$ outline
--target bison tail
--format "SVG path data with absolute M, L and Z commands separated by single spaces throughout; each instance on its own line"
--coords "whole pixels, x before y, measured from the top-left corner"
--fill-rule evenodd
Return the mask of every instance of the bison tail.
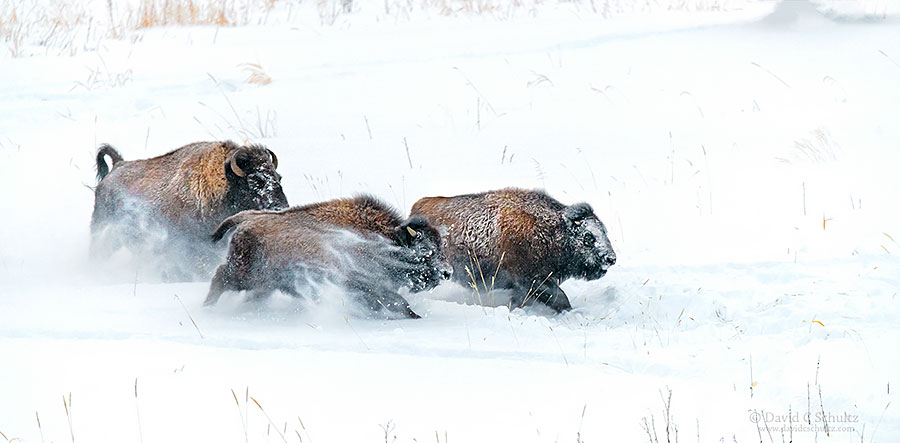
M 225 219 L 212 234 L 211 237 L 212 242 L 217 242 L 223 238 L 231 229 L 255 215 L 266 212 L 267 211 L 246 210 Z
M 115 148 L 108 144 L 102 144 L 97 152 L 96 161 L 97 178 L 99 182 L 109 173 L 111 168 L 108 166 L 105 160 L 105 156 L 109 156 L 111 160 L 111 164 L 112 168 L 115 168 L 117 164 L 125 160 Z
M 220 241 L 225 235 L 229 231 L 242 221 L 243 221 L 240 215 L 235 215 L 224 220 L 214 232 L 211 236 L 211 239 L 213 243 Z

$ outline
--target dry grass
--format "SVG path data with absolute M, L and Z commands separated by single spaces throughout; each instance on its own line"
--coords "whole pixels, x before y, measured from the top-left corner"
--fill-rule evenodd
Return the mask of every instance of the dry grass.
M 790 164 L 819 164 L 837 160 L 840 147 L 825 129 L 820 128 L 813 131 L 810 137 L 795 141 L 793 146 L 786 156 L 777 158 L 778 161 Z
M 236 26 L 267 23 L 270 11 L 279 7 L 287 12 L 287 20 L 290 24 L 308 14 L 317 14 L 323 26 L 345 25 L 353 18 L 395 21 L 405 21 L 421 15 L 468 16 L 485 16 L 500 20 L 536 16 L 542 11 L 563 8 L 579 16 L 608 16 L 664 11 L 713 11 L 723 9 L 719 0 L 657 0 L 653 2 L 630 2 L 618 0 L 394 0 L 317 0 L 311 3 L 297 0 L 108 0 L 96 3 L 59 0 L 8 0 L 0 3 L 0 40 L 14 58 L 39 52 L 70 56 L 82 51 L 96 50 L 105 38 L 140 40 L 140 31 L 160 26 Z M 537 83 L 548 83 L 543 78 Z
M 14 0 L 7 2 L 0 2 L 0 40 L 6 43 L 8 50 L 13 57 L 19 57 L 25 54 L 26 45 L 33 44 L 43 47 L 59 49 L 60 54 L 73 55 L 79 48 L 76 39 L 84 34 L 91 35 L 90 14 L 80 3 L 54 0 L 38 5 L 32 0 Z
M 89 74 L 84 82 L 76 82 L 72 89 L 73 90 L 80 87 L 88 91 L 99 89 L 110 89 L 124 86 L 133 80 L 133 72 L 130 68 L 120 72 L 113 72 L 106 64 L 102 56 L 99 56 L 100 64 L 95 68 L 89 68 Z
M 673 420 L 671 407 L 672 393 L 671 389 L 667 389 L 667 394 L 660 391 L 660 395 L 663 405 L 662 409 L 664 421 L 665 440 L 661 440 L 666 443 L 672 443 L 674 437 L 674 442 L 678 443 L 678 427 Z M 649 420 L 644 416 L 641 422 L 641 426 L 647 436 L 649 443 L 660 443 L 659 435 L 657 431 L 657 427 L 653 413 L 651 412 Z
M 233 119 L 229 115 L 228 111 L 222 112 L 218 111 L 224 106 L 210 106 L 203 102 L 198 103 L 214 113 L 221 120 L 222 124 L 212 124 L 217 131 L 213 131 L 198 118 L 194 118 L 212 137 L 217 138 L 230 134 L 238 133 L 244 140 L 254 140 L 263 139 L 275 136 L 276 130 L 277 113 L 273 110 L 262 111 L 257 104 L 254 116 L 250 110 L 252 120 L 244 120 L 233 104 L 217 79 L 210 74 L 207 74 L 220 91 Z M 243 112 L 245 117 L 248 112 Z
M 276 0 L 141 0 L 136 4 L 120 0 L 107 0 L 102 4 L 103 12 L 87 2 L 71 2 L 63 0 L 12 0 L 0 2 L 0 41 L 6 44 L 7 49 L 14 58 L 24 56 L 39 49 L 46 53 L 52 50 L 58 55 L 73 55 L 82 50 L 96 50 L 103 38 L 139 38 L 135 31 L 161 26 L 196 25 L 233 26 L 249 24 L 252 18 L 265 13 L 274 7 Z
M 178 1 L 162 0 L 142 0 L 138 8 L 137 20 L 134 27 L 137 29 L 141 29 L 159 26 L 176 25 L 211 25 L 228 26 L 236 23 L 236 15 L 233 2 L 229 7 L 228 0 L 182 0 Z
M 264 70 L 261 65 L 254 63 L 244 63 L 238 66 L 243 68 L 244 71 L 248 73 L 247 83 L 252 84 L 260 85 L 260 86 L 269 84 L 272 80 L 270 76 Z

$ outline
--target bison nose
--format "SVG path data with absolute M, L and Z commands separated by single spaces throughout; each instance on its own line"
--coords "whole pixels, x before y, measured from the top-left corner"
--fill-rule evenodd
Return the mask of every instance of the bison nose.
M 616 262 L 616 256 L 615 254 L 611 252 L 603 257 L 603 261 L 605 265 L 610 266 L 614 265 Z
M 449 270 L 444 269 L 446 270 L 441 270 L 440 274 L 442 278 L 442 279 L 446 280 L 449 279 L 453 271 Z

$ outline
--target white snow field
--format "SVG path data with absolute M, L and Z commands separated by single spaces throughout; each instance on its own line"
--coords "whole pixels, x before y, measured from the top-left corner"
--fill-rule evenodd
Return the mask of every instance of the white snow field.
M 33 27 L 10 28 L 10 11 L 29 11 L 29 0 L 4 4 L 0 26 L 0 313 L 0 442 L 742 442 L 900 442 L 900 257 L 900 18 L 893 2 L 660 2 L 628 7 L 629 2 L 553 2 L 446 14 L 437 3 L 399 10 L 360 0 L 348 14 L 337 1 L 268 3 L 239 26 L 159 26 L 119 31 L 120 39 L 96 30 L 112 21 L 106 1 L 80 4 L 94 13 L 51 33 L 52 23 L 32 14 Z M 95 153 L 100 142 L 115 145 L 128 160 L 158 155 L 190 142 L 211 139 L 262 142 L 278 153 L 285 192 L 293 205 L 370 192 L 406 212 L 418 198 L 507 187 L 542 188 L 566 204 L 588 201 L 608 227 L 619 261 L 602 280 L 564 282 L 574 309 L 566 314 L 476 305 L 474 291 L 448 281 L 429 293 L 408 295 L 419 320 L 371 319 L 334 292 L 315 303 L 278 294 L 266 302 L 244 303 L 241 294 L 229 293 L 213 308 L 201 307 L 209 282 L 163 283 L 139 263 L 122 256 L 103 266 L 87 262 Z M 483 296 L 485 304 L 502 304 L 498 293 Z M 618 7 L 611 14 L 591 10 L 601 4 Z

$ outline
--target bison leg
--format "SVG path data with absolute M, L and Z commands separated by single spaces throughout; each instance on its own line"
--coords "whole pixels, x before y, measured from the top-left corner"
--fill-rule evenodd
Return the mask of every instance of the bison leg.
M 540 286 L 534 286 L 533 282 L 529 287 L 521 284 L 514 284 L 511 300 L 511 308 L 513 309 L 531 305 L 536 302 L 544 304 L 559 313 L 572 309 L 568 298 L 564 292 L 555 281 L 546 281 Z
M 212 279 L 207 297 L 204 302 L 204 306 L 210 306 L 215 304 L 226 289 L 225 275 L 226 269 L 226 265 L 220 265 L 217 269 Z
M 270 297 L 274 290 L 270 289 L 256 289 L 251 291 L 250 292 L 245 300 L 248 302 L 260 302 L 264 301 Z
M 408 301 L 400 295 L 395 292 L 387 291 L 378 296 L 375 300 L 376 303 L 382 306 L 389 311 L 401 314 L 408 318 L 415 319 L 422 318 L 418 314 L 413 311 L 409 305 Z
M 278 289 L 283 293 L 290 296 L 296 298 L 300 298 L 304 295 L 299 292 L 294 284 L 290 283 L 281 284 Z
M 569 299 L 565 293 L 555 281 L 548 281 L 542 286 L 540 291 L 537 291 L 537 300 L 553 309 L 558 313 L 564 312 L 572 309 Z
M 413 311 L 409 305 L 408 301 L 395 291 L 388 288 L 377 287 L 373 288 L 359 282 L 350 282 L 347 287 L 360 298 L 374 311 L 378 311 L 382 309 L 401 314 L 408 318 L 415 319 L 422 317 Z

